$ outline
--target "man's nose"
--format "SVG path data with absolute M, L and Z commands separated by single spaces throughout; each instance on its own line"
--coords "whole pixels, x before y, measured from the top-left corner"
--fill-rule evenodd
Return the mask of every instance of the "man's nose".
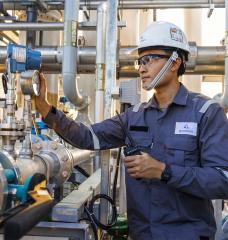
M 146 70 L 146 66 L 143 64 L 140 65 L 138 70 L 140 74 L 145 72 Z

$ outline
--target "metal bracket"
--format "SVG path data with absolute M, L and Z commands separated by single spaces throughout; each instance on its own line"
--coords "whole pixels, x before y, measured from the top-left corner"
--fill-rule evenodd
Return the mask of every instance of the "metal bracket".
M 86 18 L 88 22 L 90 18 L 90 14 L 89 11 L 86 6 L 83 6 L 82 8 L 85 18 L 86 16 Z
M 209 9 L 207 15 L 208 18 L 210 18 L 212 14 L 215 7 L 215 6 L 212 2 L 212 0 L 209 0 Z

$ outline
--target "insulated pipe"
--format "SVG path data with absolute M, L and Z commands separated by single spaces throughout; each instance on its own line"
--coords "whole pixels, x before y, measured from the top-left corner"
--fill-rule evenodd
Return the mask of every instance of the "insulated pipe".
M 221 104 L 226 110 L 228 107 L 228 0 L 225 0 L 225 7 L 226 12 L 225 23 L 225 71 L 224 86 L 224 90 L 223 94 L 221 98 Z
M 106 36 L 107 14 L 107 3 L 103 3 L 98 6 L 97 13 L 97 21 L 96 42 L 96 69 L 95 74 L 96 78 L 96 82 L 95 87 L 96 85 L 95 102 L 95 123 L 100 122 L 104 120 L 104 95 L 105 73 L 105 58 L 106 40 Z M 93 165 L 95 171 L 100 168 L 100 152 L 97 152 L 94 158 L 94 167 Z
M 213 3 L 215 8 L 224 8 L 225 6 L 225 1 L 223 0 L 211 0 L 211 4 L 210 3 L 210 1 L 206 0 L 168 0 L 170 1 L 164 0 L 152 0 L 154 1 L 148 0 L 122 0 L 120 5 L 119 8 L 128 9 L 146 9 L 157 8 L 161 9 L 170 8 L 210 8 L 210 6 Z M 26 9 L 26 5 L 24 5 L 18 2 L 16 2 L 12 0 L 12 1 L 3 2 L 2 5 L 2 9 L 5 10 L 24 10 Z M 103 2 L 106 2 L 106 0 L 90 0 L 88 5 L 88 0 L 81 0 L 80 3 L 80 7 L 86 6 L 90 9 L 96 10 L 99 5 Z M 52 3 L 54 2 L 50 0 L 47 0 L 43 2 L 48 5 L 48 10 L 59 9 L 63 9 L 63 5 L 64 1 L 63 0 Z
M 87 104 L 85 100 L 80 94 L 78 88 L 76 73 L 77 65 L 76 61 L 77 57 L 77 27 L 78 23 L 79 5 L 79 0 L 65 0 L 64 21 L 64 39 L 63 62 L 62 69 L 63 83 L 63 87 L 64 93 L 68 100 L 75 105 L 78 109 L 84 108 Z
M 117 23 L 118 5 L 118 1 L 114 0 L 107 0 L 107 9 L 108 13 L 107 18 L 106 43 L 106 52 L 105 61 L 106 65 L 105 72 L 105 81 L 104 104 L 104 119 L 107 119 L 111 117 L 111 106 L 112 100 L 111 91 L 114 86 L 116 86 L 116 73 L 117 39 Z M 110 150 L 106 150 L 102 159 L 101 164 L 101 193 L 107 195 L 109 194 L 110 176 L 109 164 L 110 156 Z M 100 219 L 102 223 L 107 223 L 109 210 L 108 209 L 108 203 L 105 199 L 101 199 L 100 214 Z
M 95 110 L 95 121 L 96 123 L 101 121 L 104 120 L 104 94 L 105 74 L 105 62 L 106 36 L 105 37 L 106 31 L 107 9 L 107 5 L 108 4 L 104 3 L 100 5 L 99 6 L 97 10 L 97 21 L 96 42 L 96 94 L 95 98 L 96 103 L 95 105 L 96 109 Z

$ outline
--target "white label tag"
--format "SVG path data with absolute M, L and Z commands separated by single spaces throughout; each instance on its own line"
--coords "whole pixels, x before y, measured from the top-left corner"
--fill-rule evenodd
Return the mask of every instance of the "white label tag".
M 197 123 L 193 122 L 176 122 L 175 133 L 176 134 L 184 134 L 196 136 L 197 134 Z
M 183 43 L 183 35 L 180 29 L 174 28 L 170 28 L 170 32 L 171 38 L 172 40 L 177 41 Z

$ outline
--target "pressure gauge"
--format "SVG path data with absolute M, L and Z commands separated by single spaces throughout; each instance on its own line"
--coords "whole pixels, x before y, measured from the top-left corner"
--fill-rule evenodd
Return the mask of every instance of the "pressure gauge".
M 30 70 L 28 71 L 22 72 L 20 78 L 20 83 L 22 92 L 24 95 L 39 96 L 40 92 L 40 86 L 39 71 L 35 70 L 35 71 Z

